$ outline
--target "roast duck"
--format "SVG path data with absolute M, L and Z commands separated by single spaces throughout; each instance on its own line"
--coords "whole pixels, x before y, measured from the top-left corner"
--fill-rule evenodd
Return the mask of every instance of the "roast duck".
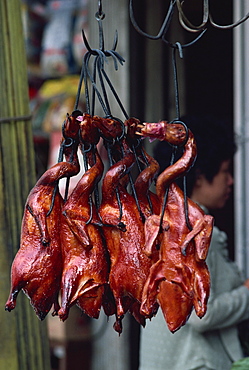
M 99 139 L 99 134 L 97 128 L 93 128 L 91 116 L 85 114 L 82 119 L 80 126 L 80 139 L 83 147 L 88 148 L 86 161 L 92 166 L 84 173 L 62 208 L 61 227 L 61 243 L 63 263 L 63 269 L 61 285 L 61 307 L 58 314 L 63 321 L 68 317 L 69 309 L 75 302 L 89 317 L 98 318 L 102 304 L 104 294 L 107 288 L 109 268 L 106 250 L 100 227 L 100 220 L 98 216 L 95 204 L 90 199 L 91 195 L 102 176 L 104 168 L 102 161 L 96 149 L 96 145 Z
M 156 192 L 161 204 L 160 216 L 155 214 L 147 218 L 145 224 L 146 252 L 149 256 L 155 242 L 160 244 L 159 260 L 151 267 L 149 275 L 143 290 L 141 312 L 146 316 L 150 316 L 156 299 L 159 303 L 169 328 L 173 332 L 177 330 L 185 323 L 191 312 L 193 307 L 200 318 L 204 316 L 207 308 L 207 301 L 209 296 L 210 280 L 208 269 L 205 262 L 212 233 L 213 223 L 213 217 L 205 214 L 199 206 L 189 198 L 185 204 L 184 194 L 174 181 L 179 176 L 187 172 L 194 162 L 197 153 L 195 140 L 191 131 L 189 130 L 184 153 L 178 161 L 164 170 L 157 179 Z M 153 131 L 156 137 L 163 139 L 164 127 L 149 125 L 143 128 L 144 134 L 153 137 Z M 163 206 L 165 196 L 167 196 L 165 210 Z
M 13 262 L 11 272 L 11 292 L 5 308 L 10 311 L 15 308 L 18 292 L 22 289 L 28 297 L 38 317 L 43 320 L 51 308 L 64 322 L 67 318 L 71 307 L 76 304 L 89 317 L 98 318 L 102 307 L 107 316 L 116 315 L 114 329 L 121 334 L 123 317 L 129 311 L 142 326 L 155 315 L 160 307 L 170 330 L 174 332 L 184 325 L 194 307 L 198 316 L 202 317 L 206 311 L 210 283 L 208 270 L 205 262 L 212 232 L 213 218 L 203 213 L 199 206 L 186 197 L 175 183 L 175 179 L 187 173 L 196 156 L 196 145 L 192 133 L 181 123 L 169 123 L 165 121 L 141 124 L 137 118 L 127 119 L 124 123 L 113 117 L 104 118 L 75 111 L 65 119 L 61 149 L 66 161 L 60 161 L 45 172 L 37 182 L 27 198 L 22 224 L 20 248 Z M 141 137 L 166 141 L 173 145 L 184 145 L 184 153 L 179 160 L 168 167 L 159 175 L 160 169 L 157 161 L 144 150 Z M 58 184 L 61 178 L 79 174 L 78 147 L 83 155 L 85 167 L 82 177 L 69 195 L 61 196 Z M 98 149 L 100 137 L 108 154 L 109 166 L 105 171 Z M 153 181 L 156 185 L 156 193 L 149 190 Z
M 55 311 L 58 311 L 58 296 L 60 289 L 60 285 L 62 270 L 62 262 L 60 236 L 59 232 L 61 224 L 61 211 L 63 200 L 60 194 L 58 186 L 58 180 L 64 177 L 76 175 L 80 169 L 77 155 L 78 137 L 78 132 L 77 113 L 67 118 L 64 124 L 63 131 L 64 135 L 62 145 L 66 160 L 58 163 L 46 171 L 37 182 L 29 194 L 26 203 L 22 222 L 20 248 L 17 253 L 13 262 L 11 270 L 11 289 L 9 298 L 4 308 L 9 311 L 15 309 L 17 294 L 22 289 L 29 298 L 32 305 L 38 317 L 43 320 L 54 304 Z
M 102 200 L 100 210 L 100 215 L 103 222 L 103 229 L 111 262 L 109 280 L 110 287 L 114 297 L 117 309 L 117 321 L 114 329 L 120 332 L 122 331 L 121 321 L 125 313 L 129 310 L 141 325 L 145 326 L 145 318 L 140 312 L 140 308 L 143 288 L 148 275 L 149 268 L 151 267 L 151 259 L 144 252 L 145 241 L 144 224 L 133 195 L 129 194 L 126 187 L 127 183 L 127 175 L 135 161 L 134 154 L 124 140 L 122 143 L 123 157 L 111 166 L 104 176 L 102 186 Z M 108 119 L 102 119 L 98 121 L 98 127 L 105 136 L 109 138 L 114 134 L 113 140 L 122 132 L 122 127 L 119 121 Z

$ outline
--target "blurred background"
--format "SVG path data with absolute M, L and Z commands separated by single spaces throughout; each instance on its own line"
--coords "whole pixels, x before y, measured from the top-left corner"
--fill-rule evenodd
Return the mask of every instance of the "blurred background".
M 200 39 L 191 46 L 180 48 L 195 39 L 197 35 L 184 29 L 181 25 L 176 10 L 167 33 L 167 41 L 148 39 L 137 32 L 130 20 L 129 0 L 103 0 L 102 5 L 105 16 L 103 22 L 105 45 L 106 49 L 111 49 L 116 29 L 118 33 L 117 52 L 125 59 L 125 63 L 116 72 L 111 64 L 107 66 L 111 80 L 128 114 L 147 122 L 156 122 L 163 119 L 169 121 L 174 119 L 176 115 L 174 75 L 171 44 L 179 43 L 180 47 L 176 54 L 180 115 L 206 113 L 225 119 L 234 129 L 237 135 L 238 147 L 234 165 L 235 186 L 233 195 L 224 209 L 215 214 L 217 224 L 228 234 L 230 257 L 237 260 L 242 269 L 249 271 L 247 204 L 249 186 L 247 172 L 249 116 L 248 68 L 249 46 L 245 43 L 249 33 L 249 20 L 235 28 L 216 28 L 210 25 Z M 86 51 L 82 38 L 82 28 L 92 48 L 99 48 L 98 24 L 95 17 L 99 4 L 98 0 L 43 0 L 39 1 L 21 0 L 21 5 L 27 63 L 30 108 L 32 115 L 32 126 L 35 155 L 36 175 L 38 179 L 48 167 L 57 162 L 61 133 L 61 126 L 67 113 L 71 112 L 74 107 L 83 57 Z M 47 325 L 51 358 L 51 366 L 53 370 L 134 370 L 138 368 L 139 334 L 140 328 L 131 316 L 125 317 L 123 333 L 119 337 L 112 327 L 113 321 L 101 316 L 98 320 L 93 320 L 83 315 L 77 307 L 72 307 L 68 320 L 63 324 L 58 318 L 48 315 L 43 324 Z M 169 6 L 170 1 L 154 0 L 133 0 L 134 16 L 139 27 L 149 34 L 156 35 L 161 27 Z M 211 2 L 211 12 L 216 24 L 229 25 L 244 16 L 249 10 L 249 5 L 243 0 L 220 0 Z M 203 2 L 198 0 L 187 0 L 186 11 L 193 24 L 198 25 L 203 21 Z M 110 97 L 114 116 L 124 119 L 114 98 Z M 82 92 L 79 108 L 85 111 L 85 98 Z M 148 151 L 152 153 L 153 143 L 145 142 Z M 97 106 L 96 113 L 102 116 L 101 107 Z

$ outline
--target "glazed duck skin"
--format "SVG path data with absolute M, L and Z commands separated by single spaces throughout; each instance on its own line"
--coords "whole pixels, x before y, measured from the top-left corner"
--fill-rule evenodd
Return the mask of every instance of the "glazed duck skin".
M 198 316 L 202 317 L 206 311 L 210 283 L 208 270 L 205 261 L 197 259 L 196 244 L 194 238 L 189 241 L 186 253 L 184 255 L 181 248 L 184 243 L 184 235 L 188 236 L 189 230 L 186 225 L 183 212 L 181 218 L 175 216 L 174 212 L 176 208 L 183 210 L 184 200 L 173 187 L 176 184 L 171 184 L 169 194 L 161 235 L 160 258 L 151 268 L 149 277 L 144 288 L 143 301 L 141 309 L 143 314 L 150 314 L 151 308 L 154 304 L 155 299 L 157 299 L 161 307 L 170 330 L 173 332 L 185 323 L 192 309 L 193 305 Z M 201 241 L 202 247 L 204 244 L 209 245 L 212 228 L 212 219 L 205 215 L 202 226 L 203 237 Z M 153 234 L 152 239 L 158 236 L 160 225 L 160 217 L 153 215 L 148 221 L 145 226 Z M 190 216 L 190 222 L 194 227 L 194 218 Z M 177 315 L 174 307 L 177 301 L 178 309 Z M 193 228 L 198 236 L 199 224 L 197 228 Z M 198 217 L 203 217 L 202 212 Z M 171 286 L 176 284 L 178 288 Z M 161 283 L 165 280 L 167 284 Z M 191 208 L 188 213 L 191 214 Z M 170 316 L 174 318 L 169 320 Z M 176 222 L 170 220 L 178 220 Z M 172 194 L 177 196 L 171 196 Z
M 103 180 L 102 191 L 102 202 L 100 210 L 100 214 L 104 224 L 108 224 L 108 226 L 104 226 L 104 232 L 111 261 L 111 267 L 109 281 L 117 306 L 117 317 L 121 319 L 128 309 L 134 314 L 135 318 L 139 321 L 141 325 L 145 324 L 144 317 L 139 313 L 139 309 L 142 296 L 142 290 L 151 266 L 151 261 L 144 253 L 144 226 L 139 213 L 133 196 L 129 194 L 125 188 L 120 185 L 120 179 L 125 176 L 128 170 L 134 164 L 134 155 L 131 153 L 124 155 L 124 158 L 112 166 L 107 172 Z M 118 189 L 122 206 L 122 216 L 120 219 L 120 211 L 115 192 L 116 187 Z M 121 228 L 125 225 L 125 231 Z
M 149 137 L 151 142 L 156 139 L 161 141 L 165 141 L 174 145 L 183 145 L 187 138 L 187 133 L 185 128 L 182 123 L 169 123 L 166 121 L 160 121 L 156 123 L 149 123 L 145 122 L 137 125 L 137 134 L 145 137 Z
M 116 143 L 115 147 L 112 152 L 116 162 L 107 172 L 103 180 L 102 191 L 102 204 L 100 209 L 100 213 L 104 226 L 104 232 L 111 261 L 111 267 L 109 280 L 110 286 L 116 302 L 117 308 L 117 319 L 114 329 L 120 333 L 122 330 L 121 321 L 124 314 L 129 311 L 141 325 L 145 325 L 145 318 L 140 312 L 141 296 L 144 283 L 149 271 L 152 260 L 144 254 L 144 242 L 143 219 L 134 196 L 129 194 L 126 189 L 128 183 L 131 179 L 128 173 L 135 160 L 134 154 L 130 151 L 129 146 L 137 138 L 134 138 L 136 126 L 139 120 L 131 118 L 125 122 L 129 132 L 126 137 L 121 140 L 116 138 L 122 137 L 123 129 L 122 124 L 114 119 L 102 119 L 98 117 L 94 117 L 97 126 L 102 133 L 104 137 Z M 143 192 L 148 193 L 148 189 L 157 169 L 156 165 L 151 165 L 140 177 L 137 183 L 137 188 L 143 188 Z M 146 197 L 146 203 L 140 204 L 145 209 L 148 205 L 148 200 Z
M 153 181 L 159 172 L 159 165 L 157 161 L 152 157 L 147 154 L 144 150 L 143 153 L 143 157 L 145 157 L 147 161 L 147 166 L 138 176 L 135 182 L 135 187 L 136 193 L 140 207 L 142 213 L 144 218 L 144 221 L 153 214 L 158 215 L 160 214 L 160 208 L 161 204 L 159 199 L 157 195 L 151 191 L 149 189 Z M 151 246 L 149 255 L 147 252 L 147 254 L 151 259 L 155 263 L 158 259 L 158 245 L 159 241 L 155 238 Z M 146 253 L 146 250 L 143 251 Z
M 62 297 L 61 300 L 61 308 L 58 313 L 60 318 L 64 321 L 68 316 L 69 310 L 72 305 L 77 304 L 89 317 L 98 318 L 104 294 L 107 288 L 109 268 L 107 260 L 107 252 L 100 228 L 100 224 L 94 204 L 90 205 L 89 201 L 89 197 L 102 176 L 104 167 L 102 162 L 97 152 L 95 154 L 90 152 L 91 163 L 96 156 L 96 162 L 89 170 L 85 172 L 68 199 L 64 205 L 62 211 L 62 223 L 61 227 L 62 243 L 62 250 L 64 263 L 61 286 Z
M 140 126 L 140 121 L 132 116 L 131 118 L 127 119 L 124 123 L 127 128 L 126 143 L 136 152 L 136 156 L 138 159 L 145 167 L 139 174 L 136 179 L 134 186 L 137 198 L 139 202 L 141 211 L 145 219 L 152 214 L 160 214 L 160 203 L 159 199 L 156 194 L 150 191 L 150 187 L 155 180 L 159 173 L 160 169 L 158 162 L 143 149 L 141 142 L 138 146 L 138 138 L 136 134 L 138 126 Z
M 12 264 L 11 273 L 11 287 L 10 294 L 5 306 L 5 310 L 12 311 L 15 307 L 18 293 L 22 289 L 29 299 L 39 319 L 43 320 L 54 304 L 55 313 L 59 310 L 58 297 L 62 268 L 60 237 L 58 230 L 60 227 L 60 218 L 62 199 L 58 189 L 58 180 L 64 177 L 76 175 L 80 169 L 78 158 L 76 153 L 78 144 L 77 140 L 79 125 L 77 121 L 77 117 L 81 112 L 75 111 L 64 121 L 63 130 L 62 148 L 67 162 L 59 162 L 44 173 L 30 192 L 26 202 L 21 229 L 21 233 L 20 248 L 17 253 Z
M 135 188 L 142 212 L 145 218 L 145 219 L 152 214 L 160 214 L 160 202 L 158 196 L 149 190 L 150 187 L 153 181 L 157 176 L 160 170 L 158 162 L 156 160 L 143 150 L 143 154 L 147 161 L 147 166 L 137 177 L 135 184 Z
M 55 195 L 53 206 L 51 212 L 50 209 L 54 192 L 58 180 L 66 176 L 71 176 L 76 175 L 79 171 L 79 164 L 76 154 L 72 163 L 65 162 L 61 162 L 48 169 L 41 177 L 31 191 L 27 199 L 22 222 L 20 248 L 17 253 L 13 262 L 11 272 L 11 290 L 10 295 L 5 307 L 9 312 L 15 308 L 17 296 L 21 288 L 28 297 L 39 319 L 44 319 L 54 303 L 55 310 L 58 311 L 58 303 L 57 299 L 59 290 L 62 268 L 60 237 L 58 230 L 60 227 L 60 218 L 62 199 L 57 188 Z
M 166 169 L 158 178 L 156 187 L 158 197 L 163 202 L 166 189 L 169 186 L 167 201 L 163 221 L 161 226 L 161 216 L 154 215 L 149 217 L 146 221 L 145 225 L 146 243 L 146 251 L 149 255 L 154 241 L 160 234 L 161 240 L 159 261 L 154 264 L 151 268 L 149 277 L 145 285 L 143 293 L 143 300 L 141 308 L 141 312 L 146 315 L 150 314 L 155 300 L 158 300 L 169 328 L 173 332 L 177 330 L 185 323 L 191 312 L 193 304 L 198 317 L 202 317 L 206 312 L 210 283 L 209 275 L 205 260 L 210 242 L 213 224 L 213 218 L 205 214 L 196 203 L 188 199 L 188 206 L 189 220 L 192 230 L 186 225 L 185 212 L 184 195 L 178 186 L 172 181 L 181 174 L 185 173 L 195 160 L 196 152 L 196 148 L 194 138 L 191 132 L 189 132 L 189 137 L 185 147 L 185 151 L 182 157 L 174 164 Z M 178 306 L 178 311 L 174 310 L 176 302 Z M 176 284 L 178 288 L 172 287 Z M 168 283 L 161 283 L 164 281 Z

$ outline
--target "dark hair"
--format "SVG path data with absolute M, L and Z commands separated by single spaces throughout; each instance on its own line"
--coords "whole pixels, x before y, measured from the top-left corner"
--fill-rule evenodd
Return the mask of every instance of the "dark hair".
M 231 124 L 223 120 L 208 115 L 198 116 L 191 116 L 191 115 L 180 118 L 193 133 L 197 144 L 197 158 L 193 167 L 188 173 L 186 177 L 187 183 L 187 192 L 190 197 L 191 194 L 198 175 L 202 173 L 209 182 L 212 182 L 213 178 L 219 171 L 221 165 L 225 160 L 232 159 L 236 149 L 235 139 Z M 170 164 L 170 160 L 172 153 L 172 147 L 164 142 L 158 142 L 154 148 L 154 157 L 158 162 L 162 171 Z M 177 150 L 176 159 L 178 159 L 182 154 L 182 150 Z

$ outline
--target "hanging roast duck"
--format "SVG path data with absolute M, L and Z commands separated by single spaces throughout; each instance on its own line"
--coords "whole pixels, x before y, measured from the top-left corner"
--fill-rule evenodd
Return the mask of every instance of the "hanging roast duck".
M 59 308 L 58 303 L 58 297 L 62 268 L 60 237 L 60 221 L 62 198 L 58 189 L 58 180 L 64 177 L 76 175 L 80 169 L 77 155 L 76 153 L 78 144 L 77 140 L 79 127 L 79 123 L 76 118 L 81 112 L 75 111 L 72 115 L 67 117 L 63 129 L 64 137 L 62 145 L 67 162 L 59 162 L 44 173 L 30 192 L 27 199 L 22 222 L 20 248 L 17 253 L 13 262 L 11 270 L 11 288 L 10 295 L 4 308 L 9 311 L 15 308 L 17 296 L 21 288 L 28 297 L 39 319 L 43 320 L 54 304 L 56 312 Z
M 126 182 L 125 178 L 128 172 L 133 165 L 135 160 L 134 155 L 127 146 L 123 143 L 124 154 L 122 159 L 119 160 L 110 167 L 103 178 L 102 189 L 102 201 L 100 209 L 100 215 L 104 225 L 103 228 L 111 263 L 109 279 L 110 287 L 114 296 L 117 308 L 117 321 L 114 327 L 118 332 L 122 331 L 121 321 L 125 313 L 129 310 L 141 325 L 145 325 L 145 317 L 139 313 L 142 294 L 142 290 L 148 274 L 151 264 L 151 260 L 144 252 L 145 241 L 144 234 L 144 225 L 135 200 L 133 196 L 129 194 L 125 186 Z M 115 139 L 118 135 L 122 133 L 122 127 L 119 121 L 112 120 L 98 119 L 95 118 L 96 122 L 104 137 Z
M 151 315 L 155 302 L 158 301 L 162 310 L 169 329 L 173 332 L 180 328 L 190 315 L 193 305 L 198 316 L 202 317 L 206 311 L 210 285 L 209 273 L 205 262 L 212 232 L 213 218 L 205 214 L 198 205 L 189 199 L 187 201 L 189 224 L 186 219 L 186 207 L 183 193 L 173 180 L 187 172 L 194 162 L 196 155 L 196 145 L 193 134 L 189 131 L 184 154 L 176 163 L 168 167 L 158 178 L 156 186 L 157 195 L 161 201 L 163 213 L 164 198 L 168 187 L 167 201 L 163 215 L 152 215 L 145 221 L 146 251 L 150 255 L 152 246 L 156 239 L 160 240 L 160 256 L 158 261 L 151 267 L 149 276 L 144 288 L 141 312 L 145 315 Z M 146 135 L 153 137 L 153 130 L 146 126 Z
M 95 205 L 90 197 L 101 178 L 103 173 L 104 166 L 95 147 L 99 139 L 98 129 L 93 126 L 91 116 L 85 113 L 80 124 L 81 140 L 84 146 L 88 150 L 86 154 L 90 167 L 84 174 L 72 192 L 62 209 L 61 227 L 63 263 L 63 270 L 61 286 L 62 297 L 61 300 L 61 308 L 58 313 L 59 317 L 64 321 L 68 317 L 69 309 L 73 304 L 77 304 L 88 316 L 95 318 L 99 317 L 100 310 L 107 287 L 109 271 L 109 267 L 105 243 L 101 233 L 100 222 Z M 107 314 L 113 314 L 115 309 Z
M 144 218 L 145 219 L 152 214 L 159 214 L 160 210 L 160 202 L 156 194 L 150 190 L 151 185 L 158 175 L 160 168 L 158 162 L 146 152 L 142 146 L 141 140 L 136 134 L 137 128 L 140 124 L 139 120 L 135 118 L 130 118 L 124 122 L 124 123 L 127 128 L 126 140 L 133 151 L 136 155 L 136 160 L 140 162 L 144 165 L 144 170 L 141 169 L 138 162 L 139 173 L 134 184 L 137 198 L 139 203 L 141 212 Z
M 186 131 L 181 123 L 173 123 L 169 124 L 165 121 L 161 121 L 161 124 L 157 123 L 147 123 L 143 125 L 138 119 L 132 117 L 126 120 L 124 123 L 127 128 L 126 140 L 136 155 L 136 159 L 143 163 L 145 167 L 138 175 L 135 182 L 135 187 L 136 193 L 140 206 L 142 212 L 145 219 L 152 214 L 160 214 L 161 201 L 154 192 L 150 191 L 150 187 L 157 177 L 160 170 L 158 162 L 144 150 L 141 141 L 138 140 L 139 136 L 138 135 L 146 136 L 147 132 L 151 140 L 157 139 L 167 141 L 172 145 L 178 145 L 183 144 L 186 139 Z M 150 135 L 151 129 L 153 133 L 153 139 Z
M 104 224 L 110 225 L 104 227 L 104 232 L 111 261 L 111 267 L 109 280 L 112 291 L 114 295 L 117 307 L 117 315 L 119 324 L 124 314 L 129 310 L 141 325 L 145 326 L 145 316 L 139 312 L 142 296 L 142 291 L 152 263 L 157 258 L 148 258 L 145 253 L 144 219 L 140 213 L 133 195 L 127 192 L 125 180 L 127 174 L 135 160 L 135 155 L 130 150 L 127 145 L 127 140 L 122 140 L 123 152 L 123 157 L 109 168 L 103 180 L 102 189 L 102 204 L 100 210 L 100 214 Z M 144 216 L 148 218 L 148 200 L 143 198 L 143 194 L 148 195 L 148 190 L 150 185 L 158 170 L 158 165 L 152 159 L 145 155 L 150 164 L 138 177 L 135 186 L 142 194 L 136 194 L 141 203 L 144 212 Z M 103 134 L 108 140 L 113 139 L 122 134 L 122 127 L 118 121 L 109 119 L 107 120 L 95 117 L 96 123 Z M 173 125 L 171 132 L 175 139 L 178 135 L 179 127 Z M 149 317 L 156 313 L 157 309 L 157 302 L 155 302 L 151 311 Z M 129 126 L 131 122 L 125 123 Z M 116 192 L 118 189 L 118 197 Z

